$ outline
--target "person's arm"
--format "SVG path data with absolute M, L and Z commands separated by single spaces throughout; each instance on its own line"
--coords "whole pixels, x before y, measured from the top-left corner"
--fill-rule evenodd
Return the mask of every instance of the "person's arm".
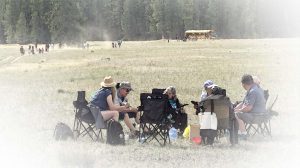
M 234 110 L 239 109 L 241 109 L 243 106 L 243 102 L 239 103 L 234 109 Z
M 251 105 L 245 105 L 241 108 L 237 109 L 235 109 L 235 112 L 250 112 L 253 108 L 253 106 Z
M 138 111 L 138 109 L 133 107 L 130 107 L 121 112 L 133 112 L 137 113 Z
M 125 106 L 121 106 L 114 104 L 113 100 L 112 99 L 112 95 L 109 95 L 107 98 L 107 102 L 110 110 L 112 110 L 122 112 L 129 109 L 129 108 Z
M 252 110 L 256 100 L 256 96 L 254 92 L 250 92 L 248 96 L 246 97 L 244 102 L 243 103 L 242 107 L 238 108 L 235 109 L 235 112 L 250 112 Z
M 182 113 L 186 113 L 184 107 L 181 107 L 183 104 L 180 103 L 179 99 L 177 99 L 176 102 L 177 109 L 179 109 L 179 112 Z

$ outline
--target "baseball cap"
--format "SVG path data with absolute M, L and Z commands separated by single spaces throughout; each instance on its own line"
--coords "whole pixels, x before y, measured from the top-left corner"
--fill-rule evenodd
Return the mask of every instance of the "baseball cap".
M 133 91 L 132 86 L 131 88 L 131 83 L 126 81 L 124 81 L 120 83 L 119 88 L 122 88 L 127 89 L 131 91 Z
M 214 84 L 212 80 L 206 80 L 203 85 L 204 88 L 213 88 L 214 86 L 218 86 Z

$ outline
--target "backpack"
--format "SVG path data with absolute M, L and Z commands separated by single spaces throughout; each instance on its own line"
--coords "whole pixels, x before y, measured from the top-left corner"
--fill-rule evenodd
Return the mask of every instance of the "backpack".
M 201 137 L 204 144 L 212 145 L 214 142 L 215 137 L 217 137 L 217 130 L 207 129 L 201 129 L 200 134 Z
M 120 123 L 116 121 L 110 120 L 109 122 L 108 120 L 107 133 L 107 142 L 106 142 L 107 144 L 116 145 L 125 145 L 125 142 L 123 129 Z
M 60 140 L 68 140 L 66 139 L 70 138 L 74 139 L 74 136 L 72 131 L 70 127 L 67 125 L 61 122 L 59 122 L 55 127 L 55 128 L 53 136 L 55 139 L 55 140 L 59 141 Z

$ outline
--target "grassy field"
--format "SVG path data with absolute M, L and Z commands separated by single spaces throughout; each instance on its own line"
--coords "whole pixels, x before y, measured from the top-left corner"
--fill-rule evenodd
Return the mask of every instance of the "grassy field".
M 0 118 L 0 152 L 3 162 L 1 167 L 141 167 L 233 167 L 285 167 L 289 163 L 290 167 L 298 167 L 299 161 L 296 155 L 300 153 L 300 137 L 298 132 L 300 115 L 298 111 L 300 88 L 299 67 L 300 39 L 266 39 L 258 40 L 210 40 L 194 42 L 159 41 L 137 42 L 124 42 L 121 48 L 113 49 L 110 42 L 90 42 L 90 49 L 86 50 L 69 47 L 62 49 L 55 48 L 48 53 L 41 55 L 31 55 L 19 56 L 19 45 L 0 45 L 0 105 L 1 109 Z M 139 93 L 148 92 L 153 88 L 164 88 L 171 85 L 176 87 L 179 99 L 184 103 L 188 103 L 192 100 L 198 100 L 202 89 L 202 84 L 205 80 L 210 79 L 220 86 L 227 89 L 227 93 L 233 102 L 242 99 L 245 92 L 240 85 L 240 77 L 246 73 L 257 75 L 262 79 L 262 87 L 270 90 L 271 100 L 278 93 L 279 99 L 274 108 L 280 115 L 272 120 L 273 138 L 255 137 L 246 142 L 242 141 L 236 148 L 230 148 L 226 140 L 222 140 L 213 147 L 196 146 L 183 140 L 179 140 L 170 146 L 162 148 L 155 144 L 142 145 L 135 141 L 127 141 L 128 145 L 120 147 L 114 147 L 101 143 L 95 143 L 86 138 L 79 141 L 55 142 L 52 137 L 54 127 L 59 120 L 72 126 L 74 116 L 72 102 L 76 97 L 76 90 L 86 90 L 88 97 L 99 87 L 103 78 L 110 75 L 117 81 L 127 80 L 131 82 L 135 91 L 129 94 L 130 105 L 139 106 Z M 185 109 L 189 115 L 189 123 L 197 123 L 197 118 L 191 105 Z

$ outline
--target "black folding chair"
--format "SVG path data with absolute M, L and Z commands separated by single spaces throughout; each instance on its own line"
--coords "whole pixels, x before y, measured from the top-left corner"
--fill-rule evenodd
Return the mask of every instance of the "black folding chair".
M 166 89 L 153 88 L 152 90 L 152 94 L 158 95 L 162 95 Z
M 257 134 L 260 134 L 264 136 L 268 136 L 272 137 L 271 133 L 271 121 L 272 117 L 278 115 L 276 111 L 275 113 L 272 109 L 278 98 L 278 96 L 277 94 L 275 98 L 273 101 L 267 109 L 265 113 L 259 113 L 254 115 L 254 119 L 250 122 L 245 123 L 246 127 L 247 134 L 250 136 L 253 136 Z
M 85 91 L 78 91 L 77 100 L 75 101 L 73 101 L 75 116 L 73 128 L 73 131 L 75 139 L 79 138 L 80 137 L 85 137 L 86 135 L 90 137 L 93 141 L 98 141 L 99 139 L 99 137 L 100 135 L 102 140 L 103 138 L 101 129 L 97 130 L 96 131 L 95 123 L 95 119 L 91 112 L 91 111 L 87 105 L 88 103 L 85 98 Z
M 170 142 L 168 131 L 170 127 L 171 123 L 167 117 L 166 114 L 167 100 L 167 96 L 162 94 L 141 93 L 140 98 L 141 104 L 140 109 L 141 113 L 140 122 L 140 126 L 139 130 L 140 134 L 139 138 L 140 142 L 144 143 L 149 142 L 153 140 L 155 140 L 162 146 L 163 146 L 167 143 L 167 139 Z

